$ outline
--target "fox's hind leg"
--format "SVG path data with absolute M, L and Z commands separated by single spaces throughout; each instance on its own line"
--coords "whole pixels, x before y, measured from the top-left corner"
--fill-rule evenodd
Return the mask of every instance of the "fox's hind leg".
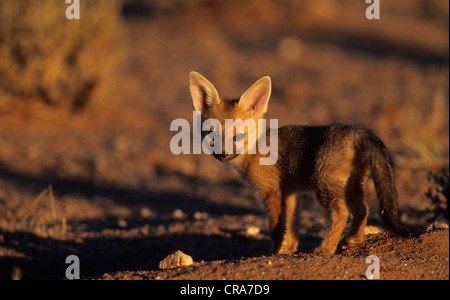
M 368 173 L 367 169 L 362 168 L 358 170 L 354 170 L 347 183 L 346 192 L 346 198 L 352 212 L 353 218 L 351 226 L 350 231 L 346 240 L 347 245 L 352 247 L 360 245 L 364 243 L 364 230 L 366 223 L 368 214 L 368 210 L 366 197 L 365 182 L 367 181 Z
M 318 188 L 316 191 L 318 199 L 323 206 L 328 210 L 331 218 L 331 226 L 326 236 L 320 246 L 315 249 L 315 253 L 327 255 L 331 255 L 335 253 L 337 247 L 345 227 L 349 214 L 345 201 L 345 189 L 338 184 L 333 186 L 327 185 L 326 187 Z
M 298 241 L 297 226 L 299 214 L 298 212 L 297 194 L 293 194 L 288 196 L 283 199 L 284 203 L 283 204 L 284 213 L 285 225 L 282 244 L 279 253 L 284 254 L 288 254 L 293 253 L 297 251 Z

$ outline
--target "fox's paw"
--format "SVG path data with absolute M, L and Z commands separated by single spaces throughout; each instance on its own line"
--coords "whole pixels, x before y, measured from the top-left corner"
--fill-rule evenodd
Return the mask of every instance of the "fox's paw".
M 270 253 L 271 255 L 274 254 L 292 254 L 296 252 L 297 252 L 297 247 L 298 243 L 297 242 L 293 242 L 291 243 L 283 243 L 281 246 L 277 247 L 273 247 L 273 248 Z
M 314 254 L 326 256 L 329 256 L 334 254 L 336 250 L 336 247 L 325 247 L 321 245 L 314 250 Z
M 357 247 L 365 243 L 365 239 L 364 236 L 358 236 L 360 237 L 355 236 L 351 236 L 345 239 L 345 245 L 348 247 Z

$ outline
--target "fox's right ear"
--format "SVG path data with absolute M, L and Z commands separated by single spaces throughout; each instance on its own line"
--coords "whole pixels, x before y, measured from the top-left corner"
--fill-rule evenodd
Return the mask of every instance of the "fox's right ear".
M 249 112 L 253 112 L 262 115 L 266 113 L 269 99 L 271 94 L 271 80 L 269 76 L 265 76 L 253 84 L 241 97 L 239 101 L 239 105 Z
M 205 78 L 197 72 L 192 71 L 189 75 L 190 83 L 190 91 L 193 101 L 193 107 L 195 111 L 201 111 L 212 107 L 217 104 L 220 100 L 218 93 L 215 87 Z

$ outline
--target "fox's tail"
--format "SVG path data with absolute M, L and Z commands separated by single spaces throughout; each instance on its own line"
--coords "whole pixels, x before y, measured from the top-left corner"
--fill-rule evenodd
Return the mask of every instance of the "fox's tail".
M 395 184 L 393 165 L 391 157 L 385 145 L 374 133 L 369 130 L 367 130 L 363 139 L 361 139 L 361 151 L 363 158 L 370 168 L 375 187 L 380 209 L 380 214 L 383 220 L 385 228 L 396 235 L 405 236 L 409 236 L 409 232 L 405 225 L 401 223 L 398 213 L 398 196 Z

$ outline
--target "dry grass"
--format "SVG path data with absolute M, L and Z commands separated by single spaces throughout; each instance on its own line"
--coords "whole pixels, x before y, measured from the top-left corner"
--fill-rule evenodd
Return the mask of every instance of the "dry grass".
M 448 100 L 440 89 L 433 96 L 430 111 L 426 113 L 418 107 L 410 106 L 401 107 L 394 115 L 387 114 L 383 119 L 393 117 L 391 120 L 385 120 L 386 124 L 390 123 L 395 125 L 397 139 L 400 146 L 404 150 L 396 153 L 396 162 L 399 167 L 407 169 L 435 168 L 448 165 L 449 161 L 448 136 L 448 115 Z
M 14 104 L 15 99 L 26 99 L 30 101 L 40 100 L 50 105 L 56 105 L 66 107 L 74 111 L 81 109 L 92 100 L 99 101 L 105 100 L 116 93 L 111 88 L 114 79 L 114 67 L 119 58 L 122 27 L 120 16 L 121 1 L 115 0 L 91 0 L 81 1 L 80 10 L 81 20 L 67 20 L 64 12 L 68 6 L 64 1 L 54 0 L 19 1 L 11 0 L 1 0 L 0 5 L 0 108 L 5 109 Z
M 17 232 L 15 231 L 31 233 L 43 237 L 53 237 L 51 238 L 63 237 L 67 230 L 67 220 L 61 212 L 58 213 L 52 185 L 50 185 L 40 193 L 30 204 L 26 205 L 20 204 L 16 206 L 6 208 L 0 217 L 0 232 Z

